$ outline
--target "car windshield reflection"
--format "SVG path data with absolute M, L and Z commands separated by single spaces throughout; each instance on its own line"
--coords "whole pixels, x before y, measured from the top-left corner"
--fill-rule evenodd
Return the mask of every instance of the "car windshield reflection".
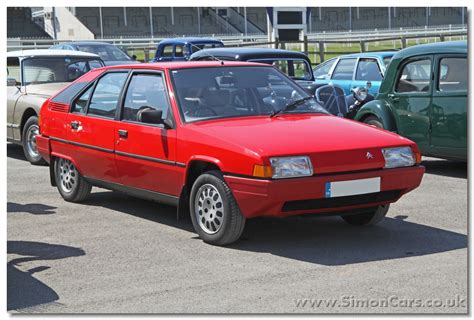
M 268 67 L 224 67 L 183 69 L 173 70 L 172 75 L 181 114 L 186 122 L 210 119 L 239 117 L 263 115 L 270 115 L 280 110 L 293 102 L 310 96 L 303 89 L 276 69 Z M 324 108 L 313 99 L 307 99 L 295 109 L 285 111 L 285 113 L 327 113 Z

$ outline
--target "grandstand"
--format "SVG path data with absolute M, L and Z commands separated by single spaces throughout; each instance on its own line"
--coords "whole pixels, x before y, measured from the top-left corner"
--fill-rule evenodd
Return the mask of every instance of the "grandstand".
M 7 38 L 56 38 L 63 40 L 82 38 L 142 38 L 193 35 L 211 35 L 266 34 L 268 22 L 267 10 L 263 7 L 125 7 L 67 7 L 57 8 L 54 23 L 51 14 L 43 13 L 49 11 L 44 8 L 7 7 Z M 467 24 L 467 9 L 447 7 L 389 7 L 312 7 L 310 13 L 307 28 L 308 33 L 317 32 L 370 30 L 391 28 Z M 73 30 L 77 27 L 82 30 Z

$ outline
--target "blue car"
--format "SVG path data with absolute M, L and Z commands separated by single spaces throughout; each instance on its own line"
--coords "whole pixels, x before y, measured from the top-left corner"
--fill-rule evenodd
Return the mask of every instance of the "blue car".
M 361 87 L 367 87 L 367 82 L 371 81 L 371 86 L 369 90 L 370 94 L 375 95 L 378 93 L 386 68 L 390 62 L 391 58 L 397 53 L 389 50 L 388 52 L 371 52 L 343 55 L 328 60 L 320 64 L 313 69 L 315 80 L 318 86 L 328 84 L 338 85 L 343 88 L 346 95 L 350 94 L 352 88 Z
M 187 61 L 192 54 L 200 50 L 205 49 L 219 48 L 224 47 L 224 43 L 219 40 L 210 38 L 192 37 L 185 37 L 181 38 L 176 38 L 164 39 L 159 43 L 155 54 L 155 58 L 150 62 L 177 61 Z

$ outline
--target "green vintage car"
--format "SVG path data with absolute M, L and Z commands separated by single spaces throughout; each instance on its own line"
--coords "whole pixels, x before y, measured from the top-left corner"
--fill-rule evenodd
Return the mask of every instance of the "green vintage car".
M 392 131 L 409 138 L 417 143 L 423 155 L 449 159 L 467 161 L 467 134 L 468 76 L 467 41 L 456 41 L 413 46 L 399 51 L 392 59 L 387 70 L 379 92 L 375 99 L 362 107 L 355 116 L 355 120 L 363 122 Z

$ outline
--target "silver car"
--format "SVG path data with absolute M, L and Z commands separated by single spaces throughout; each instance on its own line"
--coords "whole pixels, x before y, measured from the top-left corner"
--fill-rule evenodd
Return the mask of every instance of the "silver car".
M 7 141 L 22 145 L 26 158 L 33 164 L 43 164 L 44 160 L 37 151 L 35 138 L 39 131 L 38 120 L 39 111 L 42 105 L 47 99 L 67 85 L 92 69 L 105 66 L 104 62 L 98 55 L 76 51 L 40 49 L 42 50 L 24 50 L 7 52 Z

